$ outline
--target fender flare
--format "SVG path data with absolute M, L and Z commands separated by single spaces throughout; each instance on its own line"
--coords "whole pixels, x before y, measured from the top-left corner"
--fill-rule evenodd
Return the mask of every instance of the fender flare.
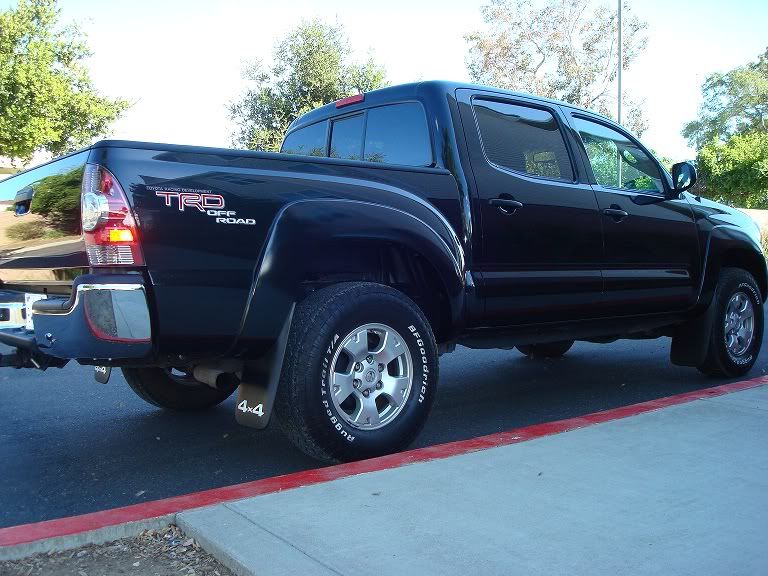
M 429 222 L 400 209 L 381 204 L 356 200 L 324 198 L 299 200 L 284 206 L 273 222 L 269 236 L 254 271 L 253 281 L 239 331 L 234 345 L 236 353 L 261 348 L 277 340 L 289 312 L 301 297 L 307 264 L 324 250 L 338 247 L 339 242 L 370 241 L 406 246 L 426 259 L 437 272 L 449 302 L 451 324 L 458 329 L 463 317 L 465 293 L 465 263 L 463 249 L 451 226 L 439 212 L 425 202 L 419 202 L 422 206 L 429 206 Z
M 768 268 L 761 248 L 755 239 L 739 227 L 731 225 L 717 225 L 712 228 L 708 236 L 704 256 L 701 283 L 698 302 L 696 307 L 699 312 L 706 309 L 713 298 L 721 268 L 730 264 L 726 261 L 729 254 L 742 254 L 750 266 L 746 269 L 752 273 L 759 287 L 764 301 L 768 295 Z

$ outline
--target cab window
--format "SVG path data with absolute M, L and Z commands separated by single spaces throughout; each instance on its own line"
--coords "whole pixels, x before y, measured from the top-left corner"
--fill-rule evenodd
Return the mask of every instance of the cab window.
M 509 103 L 489 100 L 475 100 L 473 103 L 484 151 L 489 161 L 498 166 L 528 175 L 559 180 L 574 181 L 574 174 L 564 138 L 553 115 L 546 110 Z
M 365 161 L 412 166 L 426 166 L 432 164 L 432 155 L 428 129 L 424 111 L 420 104 L 413 102 L 371 108 L 368 113 L 365 142 Z
M 424 108 L 418 102 L 404 102 L 373 107 L 353 115 L 334 118 L 292 131 L 285 139 L 280 152 L 286 153 L 319 156 L 350 160 L 361 160 L 386 164 L 420 167 L 433 165 L 433 156 L 428 126 Z M 330 142 L 326 151 L 326 143 L 328 122 L 330 122 Z
M 663 193 L 662 177 L 657 165 L 649 155 L 623 134 L 602 124 L 579 117 L 573 117 L 574 126 L 579 134 L 590 162 L 597 183 L 602 186 L 627 190 L 636 190 Z
M 357 115 L 332 121 L 332 128 L 330 150 L 330 157 L 335 158 L 353 160 L 361 160 L 363 156 L 363 144 L 364 114 L 357 114 Z
M 287 135 L 281 148 L 282 153 L 312 156 L 326 156 L 327 121 L 322 121 L 293 131 Z

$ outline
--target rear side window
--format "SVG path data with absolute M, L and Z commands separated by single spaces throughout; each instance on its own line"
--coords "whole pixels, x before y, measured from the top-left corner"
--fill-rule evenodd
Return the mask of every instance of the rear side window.
M 484 100 L 474 100 L 474 108 L 485 153 L 490 162 L 502 167 L 529 175 L 567 181 L 574 181 L 574 175 L 564 138 L 555 119 L 551 113 L 545 110 L 515 104 Z
M 420 104 L 413 102 L 373 108 L 368 111 L 365 144 L 365 161 L 414 166 L 425 166 L 432 163 L 431 145 L 424 111 Z
M 357 115 L 343 118 L 332 122 L 332 127 L 330 151 L 330 157 L 335 158 L 354 160 L 361 160 L 363 156 L 363 144 L 364 114 Z
M 283 143 L 281 150 L 282 153 L 315 156 L 326 156 L 326 151 L 327 121 L 322 121 L 294 131 L 288 134 Z

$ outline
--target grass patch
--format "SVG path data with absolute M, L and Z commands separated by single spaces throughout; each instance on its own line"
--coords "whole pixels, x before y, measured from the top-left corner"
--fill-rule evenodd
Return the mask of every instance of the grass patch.
M 22 222 L 9 226 L 6 231 L 6 236 L 11 239 L 16 240 L 23 241 L 41 238 L 45 238 L 49 231 L 43 221 L 32 221 L 28 222 Z

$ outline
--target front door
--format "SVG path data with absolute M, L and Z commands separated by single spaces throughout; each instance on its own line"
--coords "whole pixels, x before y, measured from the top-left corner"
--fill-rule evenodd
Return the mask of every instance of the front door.
M 629 315 L 677 311 L 692 306 L 697 298 L 700 275 L 698 235 L 692 211 L 685 199 L 664 200 L 664 195 L 670 184 L 655 159 L 633 138 L 619 127 L 597 118 L 574 111 L 569 118 L 594 177 L 593 181 L 603 225 L 605 257 L 603 268 L 606 296 L 604 310 L 612 315 Z
M 473 270 L 476 274 L 478 295 L 485 301 L 485 325 L 502 326 L 582 319 L 601 315 L 602 287 L 600 264 L 602 257 L 601 223 L 594 191 L 580 175 L 582 164 L 577 164 L 563 134 L 563 120 L 557 108 L 531 100 L 492 93 L 459 90 L 461 116 L 476 188 L 473 210 L 479 240 L 473 252 Z

